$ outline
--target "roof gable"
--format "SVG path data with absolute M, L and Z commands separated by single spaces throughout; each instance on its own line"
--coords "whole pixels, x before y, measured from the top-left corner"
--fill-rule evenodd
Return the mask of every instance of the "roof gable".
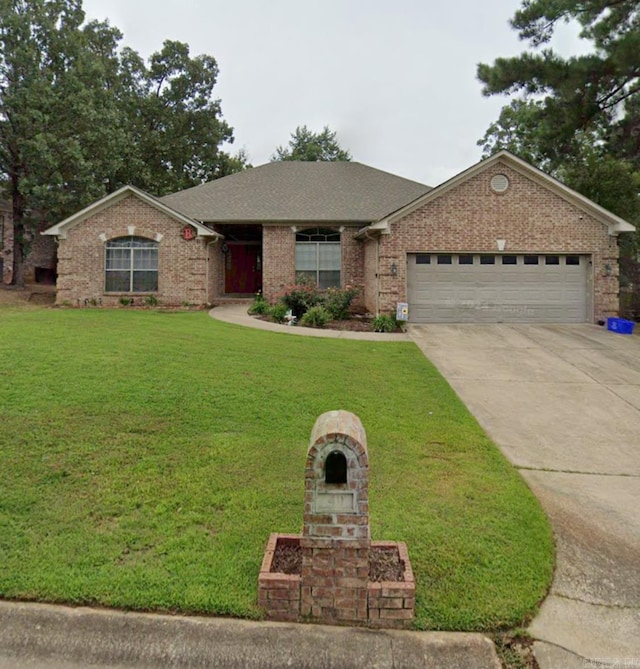
M 162 202 L 192 218 L 202 221 L 211 222 L 351 222 L 367 223 L 378 220 L 428 192 L 431 187 L 355 162 L 316 162 L 283 161 L 269 163 L 163 197 Z
M 127 185 L 97 201 L 62 221 L 46 229 L 42 234 L 56 236 L 64 238 L 68 231 L 88 218 L 108 208 L 130 196 L 134 196 L 153 207 L 173 218 L 180 223 L 186 224 L 195 227 L 199 236 L 222 237 L 218 233 L 214 232 L 202 224 L 175 210 L 165 203 L 135 187 Z
M 558 180 L 526 162 L 508 151 L 504 150 L 476 164 L 433 189 L 421 197 L 396 211 L 385 219 L 386 230 L 389 224 L 397 221 L 429 202 L 436 199 L 456 187 L 492 166 L 498 162 L 503 162 L 516 171 L 581 209 L 601 223 L 609 228 L 609 233 L 614 235 L 620 232 L 635 232 L 635 227 L 626 221 L 570 188 Z

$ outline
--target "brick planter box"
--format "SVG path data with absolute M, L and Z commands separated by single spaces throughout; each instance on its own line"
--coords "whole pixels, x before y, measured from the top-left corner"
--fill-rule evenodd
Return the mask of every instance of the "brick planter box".
M 412 627 L 415 604 L 415 582 L 405 542 L 375 541 L 371 543 L 371 550 L 382 549 L 391 550 L 396 549 L 403 566 L 403 581 L 393 581 L 367 582 L 367 606 L 366 625 L 370 627 L 404 629 Z M 259 576 L 259 605 L 265 612 L 268 619 L 280 621 L 297 621 L 308 620 L 306 616 L 301 615 L 301 574 L 286 574 L 273 571 L 273 561 L 277 545 L 300 545 L 301 535 L 272 533 L 270 537 L 265 552 Z M 325 623 L 340 622 L 339 620 L 323 619 Z
M 371 550 L 378 548 L 391 549 L 396 548 L 404 569 L 402 581 L 391 581 L 369 582 L 367 587 L 368 605 L 368 623 L 369 627 L 386 628 L 411 628 L 414 619 L 415 599 L 415 582 L 406 544 L 402 542 L 375 541 L 371 543 Z
M 271 533 L 262 562 L 259 577 L 259 605 L 266 613 L 268 619 L 283 621 L 295 621 L 299 620 L 300 604 L 300 587 L 301 579 L 300 574 L 295 575 L 273 572 L 272 567 L 276 548 L 279 543 L 299 545 L 300 537 L 296 535 Z

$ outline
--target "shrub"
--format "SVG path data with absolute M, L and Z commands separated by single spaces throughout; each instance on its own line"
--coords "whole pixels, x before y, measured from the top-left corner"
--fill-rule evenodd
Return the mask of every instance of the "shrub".
M 323 297 L 315 285 L 307 280 L 298 283 L 290 287 L 288 287 L 280 299 L 298 320 L 311 308 L 322 303 Z
M 122 306 L 132 306 L 134 302 L 133 298 L 127 297 L 121 297 L 120 296 L 119 301 Z
M 350 287 L 344 289 L 336 288 L 331 288 L 327 289 L 323 296 L 323 304 L 331 316 L 332 320 L 342 320 L 347 318 L 350 306 L 353 300 L 358 294 L 358 289 Z
M 268 308 L 268 312 L 269 316 L 274 322 L 281 323 L 285 322 L 286 316 L 289 310 L 288 306 L 282 302 L 278 302 Z
M 146 305 L 151 307 L 158 306 L 159 302 L 157 297 L 153 295 L 148 295 L 150 296 L 146 296 L 144 301 Z
M 300 320 L 300 325 L 304 326 L 321 328 L 332 319 L 332 315 L 326 308 L 321 305 L 313 306 L 304 314 Z
M 395 332 L 398 328 L 398 324 L 394 316 L 384 314 L 380 314 L 374 318 L 372 322 L 373 330 L 375 332 L 379 332 L 390 333 Z
M 261 292 L 257 292 L 255 296 L 254 300 L 250 307 L 249 306 L 248 313 L 251 315 L 261 315 L 266 314 L 270 311 L 271 306 L 263 296 Z

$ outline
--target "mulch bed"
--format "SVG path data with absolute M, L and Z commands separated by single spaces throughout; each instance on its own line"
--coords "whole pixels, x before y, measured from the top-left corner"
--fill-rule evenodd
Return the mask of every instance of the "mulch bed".
M 371 547 L 370 552 L 370 573 L 369 580 L 373 582 L 391 581 L 398 582 L 404 580 L 404 563 L 400 560 L 397 548 L 389 548 Z M 300 575 L 302 567 L 302 551 L 300 546 L 296 544 L 284 544 L 279 542 L 276 546 L 272 563 L 271 572 L 292 575 Z
M 358 332 L 373 332 L 372 319 L 364 316 L 355 316 L 349 319 L 329 321 L 322 329 L 336 330 Z M 273 322 L 269 316 L 261 315 L 253 315 L 254 318 L 268 322 Z M 400 333 L 404 331 L 399 327 L 396 332 Z M 297 324 L 291 327 L 297 327 Z

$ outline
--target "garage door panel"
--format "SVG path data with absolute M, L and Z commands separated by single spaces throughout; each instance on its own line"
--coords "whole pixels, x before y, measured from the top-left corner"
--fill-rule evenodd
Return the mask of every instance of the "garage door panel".
M 500 255 L 495 257 L 495 264 L 480 264 L 479 255 L 475 255 L 473 264 L 459 265 L 457 255 L 452 255 L 452 265 L 438 265 L 433 254 L 431 264 L 415 264 L 415 256 L 409 256 L 408 279 L 408 294 L 411 322 L 462 322 L 492 323 L 499 322 L 585 322 L 588 298 L 587 289 L 588 256 L 572 256 L 573 261 L 580 260 L 578 265 L 567 264 L 563 256 L 553 256 L 548 263 L 544 255 L 538 256 L 538 264 L 524 264 L 524 255 L 517 256 L 517 264 L 502 264 Z

